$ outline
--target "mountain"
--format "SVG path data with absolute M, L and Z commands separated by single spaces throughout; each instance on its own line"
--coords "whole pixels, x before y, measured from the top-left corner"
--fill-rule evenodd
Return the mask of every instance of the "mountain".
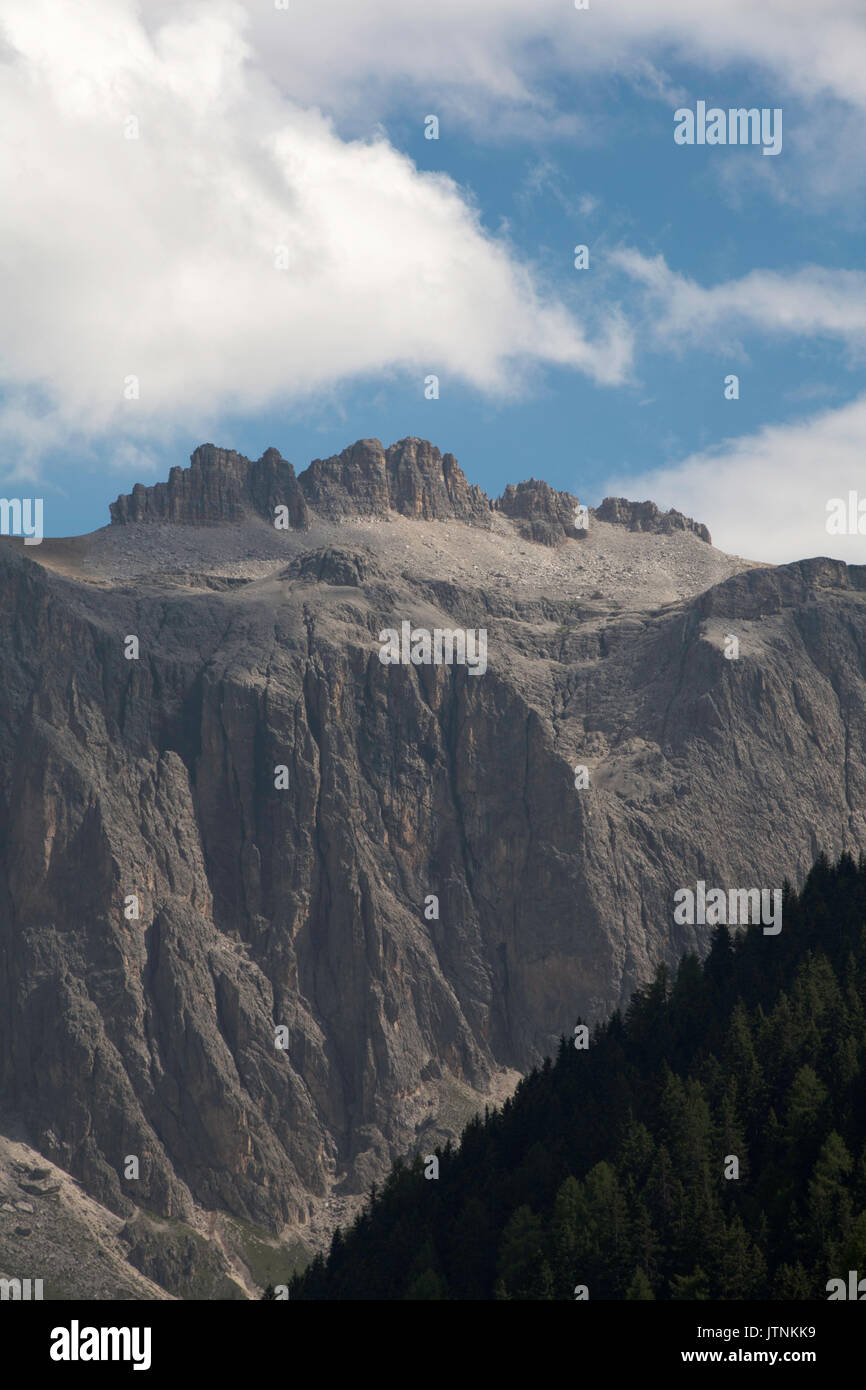
M 850 1271 L 866 1267 L 866 864 L 843 856 L 834 870 L 820 858 L 800 894 L 786 894 L 783 934 L 769 937 L 755 924 L 739 935 L 717 925 L 706 962 L 686 955 L 674 976 L 662 964 L 653 982 L 635 993 L 624 1017 L 617 1012 L 589 1038 L 562 1039 L 556 1062 L 534 1070 L 500 1110 L 470 1123 L 460 1144 L 397 1166 L 349 1231 L 335 1233 L 327 1263 L 320 1257 L 288 1286 L 289 1299 L 416 1299 L 823 1300 L 849 1296 Z
M 820 558 L 773 569 L 720 553 L 700 524 L 648 504 L 609 499 L 577 529 L 577 498 L 531 479 L 492 501 L 467 481 L 452 455 L 414 438 L 387 447 L 368 439 L 299 473 L 273 448 L 257 461 L 205 444 L 165 482 L 118 499 L 102 531 L 27 548 L 10 538 L 0 544 L 3 686 L 0 692 L 0 1102 L 39 1154 L 80 1181 L 89 1196 L 130 1223 L 141 1213 L 206 1232 L 214 1212 L 252 1227 L 251 1240 L 320 1248 L 396 1157 L 452 1138 L 484 1103 L 500 1101 L 580 1015 L 603 1019 L 664 961 L 708 948 L 709 929 L 674 922 L 674 892 L 691 883 L 771 888 L 802 877 L 818 852 L 864 849 L 864 570 Z M 385 630 L 486 631 L 486 665 L 382 663 Z

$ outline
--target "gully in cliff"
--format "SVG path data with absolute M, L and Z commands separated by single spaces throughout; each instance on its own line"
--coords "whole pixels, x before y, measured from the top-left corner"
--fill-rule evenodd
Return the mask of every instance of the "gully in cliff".
M 379 658 L 383 665 L 398 664 L 404 665 L 455 664 L 467 666 L 470 675 L 483 675 L 487 668 L 487 629 L 460 630 L 413 628 L 411 622 L 403 620 L 399 634 L 396 629 L 383 629 L 379 634 L 380 649 Z

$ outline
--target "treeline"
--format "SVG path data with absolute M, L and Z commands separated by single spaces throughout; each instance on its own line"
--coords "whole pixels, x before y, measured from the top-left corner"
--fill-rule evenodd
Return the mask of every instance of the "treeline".
M 397 1165 L 349 1230 L 335 1233 L 327 1261 L 319 1257 L 289 1284 L 289 1299 L 761 1299 L 827 1299 L 826 1282 L 855 1270 L 866 1277 L 866 863 L 845 855 L 834 868 L 821 856 L 799 894 L 785 887 L 782 933 L 770 938 L 757 925 L 737 934 L 716 927 L 705 962 L 686 955 L 672 979 L 667 967 L 595 1032 L 586 1051 L 563 1038 L 555 1063 L 549 1059 L 521 1082 L 512 1100 L 466 1126 L 459 1148 L 438 1150 L 439 1178 L 425 1178 L 423 1157 Z

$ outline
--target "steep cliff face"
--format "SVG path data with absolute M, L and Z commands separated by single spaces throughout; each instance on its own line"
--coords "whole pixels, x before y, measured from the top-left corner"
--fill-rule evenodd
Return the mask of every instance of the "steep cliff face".
M 121 495 L 110 507 L 111 521 L 119 525 L 145 521 L 168 521 L 185 524 L 219 524 L 231 521 L 242 521 L 252 513 L 273 520 L 276 506 L 286 506 L 291 527 L 302 529 L 308 525 L 307 507 L 292 465 L 281 457 L 276 449 L 270 448 L 255 463 L 236 452 L 205 444 L 193 451 L 188 469 L 172 468 L 168 482 L 146 487 L 138 483 L 129 496 Z
M 406 438 L 385 449 L 377 439 L 362 439 L 329 460 L 314 460 L 299 477 L 277 449 L 270 448 L 255 463 L 239 453 L 204 444 L 192 453 L 189 469 L 172 468 L 168 482 L 146 487 L 140 484 L 110 505 L 111 521 L 118 524 L 146 521 L 168 521 L 187 524 L 217 524 L 243 521 L 254 515 L 273 521 L 275 506 L 287 506 L 291 527 L 304 530 L 310 522 L 307 501 L 324 517 L 360 516 L 385 517 L 390 510 L 422 520 L 456 519 L 489 527 L 490 503 L 481 489 L 468 483 L 454 456 L 418 438 Z
M 303 475 L 307 529 L 283 531 L 234 507 L 254 494 L 238 455 L 200 467 L 224 522 L 217 530 L 158 522 L 154 501 L 126 551 L 122 525 L 77 542 L 0 546 L 0 992 L 0 1091 L 41 1150 L 114 1210 L 190 1216 L 197 1204 L 272 1226 L 302 1222 L 329 1191 L 362 1192 L 392 1157 L 458 1129 L 470 1110 L 568 1034 L 578 1015 L 596 1016 L 623 1001 L 659 958 L 706 945 L 706 929 L 673 924 L 673 892 L 692 883 L 773 887 L 805 870 L 818 850 L 865 849 L 866 581 L 862 571 L 820 560 L 769 570 L 723 556 L 688 528 L 648 535 L 594 519 L 584 539 L 533 547 L 498 510 L 476 519 L 476 495 L 430 446 L 408 448 L 343 456 Z M 486 629 L 489 661 L 482 676 L 461 665 L 382 664 L 380 633 L 407 620 L 419 627 Z M 124 1176 L 128 1155 L 140 1158 L 139 1178 Z M 587 767 L 590 785 L 576 789 L 575 766 Z
M 340 454 L 325 460 L 314 460 L 299 478 L 300 486 L 311 505 L 324 516 L 362 515 L 385 517 L 390 509 L 405 516 L 428 521 L 453 518 L 477 525 L 489 526 L 490 504 L 482 489 L 469 485 L 453 454 L 442 453 L 428 442 L 414 437 L 405 439 L 386 449 L 375 439 L 360 440 Z

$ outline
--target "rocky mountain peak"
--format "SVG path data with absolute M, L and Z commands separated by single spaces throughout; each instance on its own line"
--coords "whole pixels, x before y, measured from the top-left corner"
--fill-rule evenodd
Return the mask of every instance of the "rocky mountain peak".
M 137 483 L 131 492 L 110 505 L 111 521 L 119 524 L 154 520 L 201 524 L 241 521 L 253 513 L 272 519 L 275 505 L 287 504 L 292 527 L 305 529 L 309 523 L 308 506 L 329 520 L 349 516 L 386 516 L 391 511 L 422 520 L 456 519 L 489 527 L 491 504 L 482 490 L 467 481 L 454 456 L 417 437 L 407 437 L 386 449 L 378 439 L 360 439 L 333 457 L 315 460 L 298 476 L 276 448 L 269 448 L 255 463 L 237 452 L 204 443 L 191 454 L 189 469 L 172 468 L 168 480 L 149 487 Z
M 315 459 L 299 475 L 275 447 L 269 447 L 256 462 L 235 451 L 204 443 L 192 452 L 189 468 L 172 467 L 167 481 L 150 486 L 136 484 L 129 495 L 120 495 L 110 507 L 111 519 L 116 525 L 152 521 L 205 525 L 242 521 L 256 515 L 273 522 L 277 505 L 286 505 L 291 528 L 307 531 L 313 514 L 330 521 L 362 517 L 386 518 L 392 512 L 422 522 L 456 520 L 489 530 L 495 513 L 510 518 L 523 539 L 554 548 L 585 533 L 576 529 L 577 496 L 534 478 L 507 486 L 501 497 L 492 502 L 481 488 L 468 482 L 455 457 L 423 439 L 411 435 L 386 448 L 378 438 L 362 438 L 328 459 Z M 669 534 L 675 531 L 690 531 L 711 544 L 709 529 L 676 511 L 663 512 L 653 503 L 608 497 L 594 513 L 597 519 L 635 531 Z
M 477 525 L 490 526 L 490 501 L 481 489 L 468 483 L 454 456 L 417 437 L 406 437 L 386 449 L 378 439 L 363 439 L 325 460 L 315 459 L 299 477 L 300 485 L 309 504 L 322 514 L 331 517 L 350 515 L 385 516 L 389 510 L 421 520 L 459 519 Z
M 190 456 L 190 465 L 193 470 L 215 470 L 228 473 L 245 474 L 251 461 L 236 451 L 221 448 L 211 443 L 205 443 L 197 447 Z M 268 453 L 277 453 L 272 448 Z
M 273 519 L 275 506 L 287 505 L 291 526 L 304 530 L 308 524 L 307 507 L 292 465 L 274 448 L 267 449 L 260 459 L 254 462 L 239 453 L 207 443 L 200 446 L 190 455 L 190 468 L 172 467 L 168 480 L 149 487 L 136 483 L 131 494 L 121 495 L 110 506 L 111 522 L 117 524 L 156 521 L 170 521 L 182 524 L 216 524 L 243 520 L 254 513 Z
M 551 546 L 561 545 L 568 537 L 574 537 L 577 533 L 575 525 L 575 511 L 579 504 L 578 498 L 567 492 L 554 490 L 545 481 L 533 479 L 516 484 L 509 484 L 494 505 L 497 510 L 515 520 L 518 530 L 524 538 Z

